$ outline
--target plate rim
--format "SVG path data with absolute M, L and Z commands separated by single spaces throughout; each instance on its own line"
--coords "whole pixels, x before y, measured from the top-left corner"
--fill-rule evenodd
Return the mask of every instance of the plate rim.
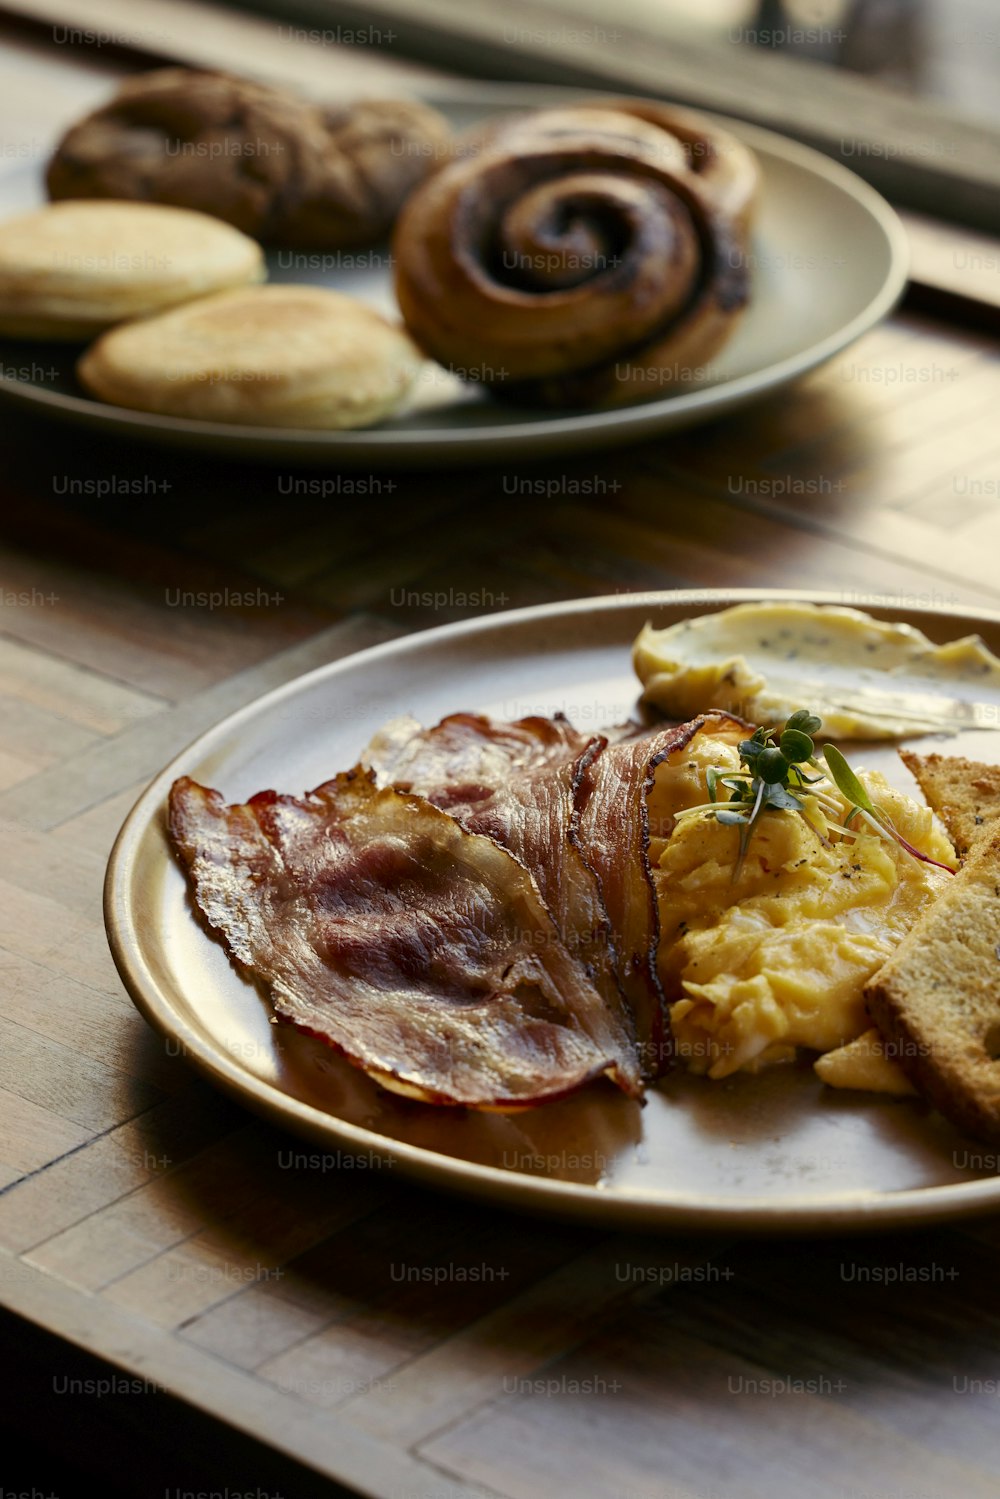
M 140 838 L 160 817 L 168 784 L 190 763 L 230 737 L 246 719 L 321 680 L 363 667 L 363 663 L 478 634 L 509 630 L 547 618 L 597 613 L 607 617 L 648 606 L 725 608 L 732 604 L 765 600 L 794 600 L 843 606 L 842 594 L 819 590 L 738 588 L 666 590 L 556 601 L 445 624 L 380 643 L 319 666 L 272 689 L 219 720 L 174 755 L 139 796 L 116 837 L 106 868 L 103 901 L 105 927 L 115 966 L 136 1008 L 159 1035 L 178 1042 L 184 1059 L 213 1084 L 274 1125 L 328 1146 L 360 1148 L 393 1170 L 441 1188 L 534 1213 L 581 1219 L 613 1227 L 652 1231 L 806 1235 L 896 1229 L 965 1218 L 1000 1208 L 1000 1177 L 885 1192 L 867 1189 L 839 1191 L 825 1198 L 793 1202 L 756 1196 L 737 1199 L 654 1195 L 635 1188 L 612 1193 L 592 1184 L 575 1183 L 473 1162 L 377 1134 L 293 1097 L 242 1067 L 235 1056 L 220 1053 L 175 1011 L 144 963 L 141 939 L 131 912 L 132 870 Z M 907 615 L 988 623 L 1000 631 L 1000 609 L 905 605 Z M 899 606 L 868 604 L 875 617 L 899 614 Z
M 760 370 L 688 392 L 605 411 L 561 413 L 540 421 L 452 428 L 327 431 L 232 424 L 142 412 L 52 390 L 0 373 L 0 395 L 17 405 L 103 433 L 240 456 L 298 458 L 304 462 L 332 461 L 381 463 L 384 467 L 470 465 L 503 448 L 512 456 L 540 457 L 599 449 L 630 441 L 642 441 L 762 398 L 833 358 L 886 317 L 902 297 L 908 281 L 910 253 L 908 236 L 900 218 L 888 201 L 848 166 L 788 136 L 715 111 L 696 110 L 708 120 L 738 135 L 753 149 L 796 166 L 860 205 L 884 236 L 889 264 L 881 288 L 856 315 L 823 339 Z M 475 91 L 429 87 L 418 92 L 425 101 L 440 108 L 474 106 L 484 95 L 492 107 L 541 107 L 601 97 L 630 97 L 619 90 L 492 84 Z

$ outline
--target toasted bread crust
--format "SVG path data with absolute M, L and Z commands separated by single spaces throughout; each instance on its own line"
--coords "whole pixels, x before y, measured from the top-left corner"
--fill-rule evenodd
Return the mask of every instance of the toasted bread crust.
M 992 1143 L 1000 1143 L 1000 1029 L 1000 828 L 995 828 L 976 842 L 966 862 L 945 891 L 920 919 L 864 991 L 869 1011 L 914 1086 L 951 1122 L 969 1134 Z
M 951 837 L 960 858 L 964 858 L 985 829 L 1000 817 L 1000 766 L 970 761 L 961 757 L 945 757 L 936 753 L 922 756 L 900 749 L 901 759 L 916 779 L 928 803 L 941 819 Z

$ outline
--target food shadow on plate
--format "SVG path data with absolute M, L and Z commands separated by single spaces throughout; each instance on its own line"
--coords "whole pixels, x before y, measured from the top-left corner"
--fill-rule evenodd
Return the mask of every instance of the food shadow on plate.
M 326 1043 L 274 1018 L 266 984 L 236 969 L 186 889 L 183 898 L 190 920 L 176 940 L 175 960 L 183 960 L 186 945 L 196 943 L 206 966 L 196 1006 L 191 998 L 186 1003 L 187 1016 L 213 1054 L 265 1085 L 331 1118 L 330 1155 L 359 1152 L 355 1141 L 336 1138 L 337 1120 L 384 1139 L 387 1157 L 394 1141 L 441 1155 L 510 1171 L 595 1186 L 612 1178 L 641 1147 L 644 1109 L 603 1078 L 566 1098 L 514 1113 L 491 1113 L 419 1102 L 384 1089 Z M 168 1040 L 175 1056 L 182 1048 Z
M 616 1161 L 639 1148 L 642 1136 L 642 1107 L 602 1080 L 569 1097 L 519 1112 L 491 1113 L 419 1103 L 386 1090 L 319 1041 L 283 1025 L 273 1027 L 278 1064 L 278 1085 L 286 1092 L 346 1122 L 402 1144 L 486 1166 L 594 1186 L 614 1174 Z
M 684 1195 L 784 1197 L 798 1205 L 812 1195 L 887 1193 L 983 1179 L 996 1175 L 995 1158 L 951 1127 L 941 1116 L 917 1099 L 831 1089 L 813 1073 L 813 1054 L 803 1053 L 793 1062 L 778 1064 L 756 1075 L 744 1074 L 716 1081 L 681 1072 L 667 1077 L 650 1090 L 643 1120 L 645 1174 L 620 1161 L 613 1187 L 625 1191 L 642 1186 L 645 1179 Z
M 918 1101 L 828 1089 L 813 1072 L 811 1055 L 749 1075 L 715 1081 L 676 1070 L 649 1088 L 644 1108 L 601 1079 L 565 1099 L 515 1113 L 492 1114 L 416 1102 L 384 1089 L 323 1042 L 274 1019 L 266 987 L 234 969 L 221 942 L 207 934 L 203 917 L 186 888 L 181 896 L 191 919 L 180 942 L 195 941 L 209 965 L 196 1009 L 189 1013 L 213 1051 L 265 1085 L 330 1117 L 329 1156 L 360 1153 L 356 1141 L 337 1134 L 337 1120 L 375 1136 L 366 1153 L 391 1157 L 393 1142 L 469 1164 L 626 1193 L 633 1189 L 700 1198 L 777 1192 L 789 1198 L 843 1191 L 889 1192 L 987 1178 L 996 1173 L 992 1161 Z

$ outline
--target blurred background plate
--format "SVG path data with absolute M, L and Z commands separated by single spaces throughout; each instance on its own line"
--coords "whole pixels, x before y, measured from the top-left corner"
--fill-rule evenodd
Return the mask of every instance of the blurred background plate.
M 163 809 L 172 779 L 186 773 L 236 801 L 266 787 L 299 794 L 352 764 L 374 729 L 396 714 L 409 712 L 429 724 L 450 711 L 481 710 L 505 718 L 561 710 L 580 726 L 600 729 L 630 716 L 638 698 L 628 647 L 647 618 L 661 625 L 746 599 L 804 596 L 743 590 L 730 593 L 660 593 L 547 605 L 431 630 L 325 666 L 261 698 L 203 735 L 158 776 L 127 819 L 109 863 L 105 909 L 112 950 L 126 987 L 147 1019 L 215 1083 L 276 1123 L 354 1161 L 393 1166 L 433 1184 L 520 1207 L 647 1229 L 834 1232 L 942 1220 L 1000 1208 L 996 1156 L 965 1139 L 920 1101 L 826 1089 L 807 1061 L 717 1083 L 678 1075 L 651 1089 L 643 1109 L 603 1082 L 560 1102 L 514 1116 L 476 1114 L 410 1103 L 382 1090 L 320 1043 L 273 1023 L 267 998 L 238 973 L 198 920 L 167 842 Z M 874 615 L 913 623 L 939 642 L 976 630 L 1000 651 L 1000 614 L 874 609 Z M 855 746 L 855 763 L 881 768 L 895 784 L 914 790 L 893 745 Z M 976 732 L 948 742 L 973 758 L 995 759 L 1000 750 L 996 733 Z
M 77 349 L 55 344 L 0 340 L 0 394 L 42 412 L 106 432 L 243 457 L 343 466 L 355 463 L 409 466 L 489 462 L 496 458 L 539 457 L 582 452 L 640 440 L 719 416 L 793 380 L 848 346 L 889 312 L 906 286 L 907 238 L 894 212 L 878 194 L 847 169 L 812 150 L 766 130 L 709 115 L 734 132 L 758 154 L 763 176 L 760 206 L 752 244 L 753 299 L 731 342 L 711 362 L 711 377 L 696 388 L 614 412 L 551 413 L 503 406 L 435 365 L 428 365 L 411 408 L 375 429 L 352 432 L 319 432 L 237 426 L 152 415 L 113 407 L 84 396 L 72 375 Z M 269 253 L 272 280 L 329 285 L 395 314 L 389 249 L 386 245 L 370 250 L 331 253 L 278 250 Z M 483 84 L 469 90 L 429 98 L 461 129 L 491 115 L 592 97 L 597 92 Z M 0 177 L 0 216 L 10 216 L 45 201 L 40 171 L 33 169 Z

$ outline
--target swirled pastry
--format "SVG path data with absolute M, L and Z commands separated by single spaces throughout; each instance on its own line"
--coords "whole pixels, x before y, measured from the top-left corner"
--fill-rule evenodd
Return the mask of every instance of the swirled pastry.
M 730 336 L 749 297 L 747 239 L 758 177 L 754 156 L 735 137 L 695 114 L 645 101 L 613 99 L 517 116 L 458 143 L 455 158 L 417 189 L 404 207 L 394 237 L 397 295 L 406 322 L 417 341 L 440 363 L 485 384 L 504 399 L 547 406 L 612 406 L 647 398 L 704 377 L 706 364 Z
M 325 108 L 263 84 L 218 72 L 168 68 L 130 78 L 110 102 L 71 127 L 60 143 L 47 171 L 50 197 L 135 199 L 194 208 L 221 218 L 264 242 L 311 248 L 336 248 L 375 241 L 389 230 L 405 197 L 448 152 L 451 132 L 443 117 L 423 104 L 409 100 L 361 101 L 339 109 Z

